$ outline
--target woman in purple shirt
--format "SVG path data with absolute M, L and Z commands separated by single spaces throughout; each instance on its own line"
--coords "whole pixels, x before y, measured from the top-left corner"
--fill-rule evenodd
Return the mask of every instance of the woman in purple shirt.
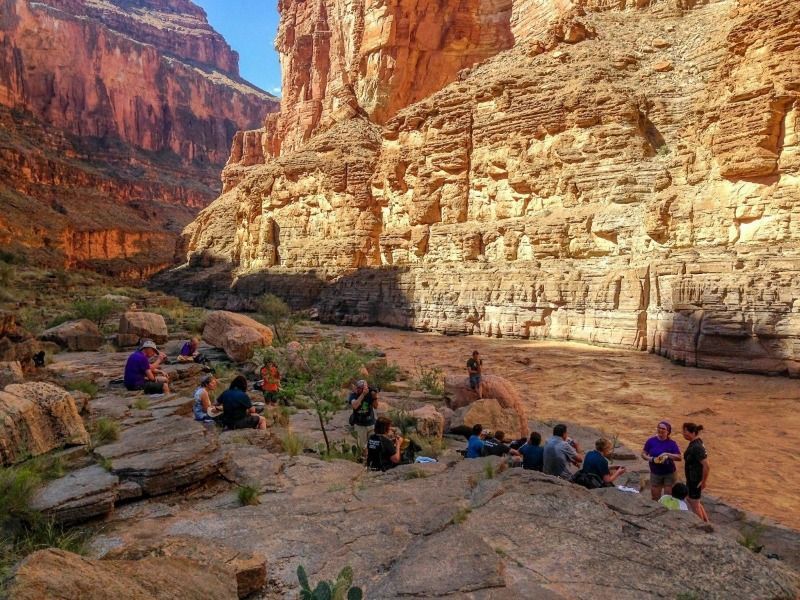
M 681 460 L 681 451 L 676 442 L 670 438 L 671 426 L 668 421 L 664 420 L 657 424 L 657 434 L 646 441 L 641 456 L 648 461 L 650 470 L 651 495 L 653 500 L 658 501 L 663 493 L 670 495 L 676 479 L 676 467 L 674 463 Z

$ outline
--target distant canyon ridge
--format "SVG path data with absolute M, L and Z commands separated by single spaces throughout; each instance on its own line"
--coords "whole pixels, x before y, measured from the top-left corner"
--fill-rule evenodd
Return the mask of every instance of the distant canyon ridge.
M 67 268 L 88 268 L 123 277 L 142 278 L 174 263 L 175 244 L 184 226 L 220 193 L 219 174 L 226 161 L 235 131 L 261 126 L 266 115 L 277 108 L 277 99 L 241 79 L 238 69 L 238 56 L 208 23 L 204 11 L 188 0 L 0 0 L 0 247 L 7 252 L 27 255 L 38 263 Z
M 447 333 L 572 340 L 654 352 L 692 366 L 800 375 L 800 11 L 797 0 L 477 0 L 407 3 L 282 0 L 277 45 L 284 75 L 280 113 L 269 114 L 261 127 L 237 133 L 223 177 L 223 194 L 184 231 L 185 264 L 157 281 L 188 299 L 207 306 L 248 309 L 262 292 L 276 293 L 296 306 L 317 306 L 321 320 L 346 324 L 377 324 Z

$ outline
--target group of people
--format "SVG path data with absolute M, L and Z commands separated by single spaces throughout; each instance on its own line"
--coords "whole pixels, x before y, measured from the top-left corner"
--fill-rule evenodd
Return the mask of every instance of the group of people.
M 508 442 L 503 432 L 488 433 L 479 423 L 473 426 L 464 455 L 467 459 L 485 456 L 510 456 L 512 461 L 523 468 L 539 471 L 591 487 L 612 486 L 627 469 L 623 466 L 612 466 L 608 458 L 614 447 L 610 440 L 602 437 L 595 442 L 595 448 L 584 454 L 579 444 L 567 435 L 567 426 L 563 424 L 556 425 L 551 436 L 542 447 L 542 434 L 533 431 L 527 439 Z M 651 497 L 668 508 L 678 510 L 691 510 L 704 521 L 708 521 L 708 516 L 701 502 L 702 490 L 705 489 L 710 470 L 704 445 L 699 435 L 704 426 L 689 422 L 683 424 L 682 435 L 689 443 L 683 454 L 675 441 L 671 439 L 672 427 L 668 421 L 660 421 L 655 434 L 645 442 L 641 455 L 649 464 Z M 676 462 L 684 462 L 685 483 L 678 482 Z M 576 472 L 571 471 L 572 465 L 581 469 Z

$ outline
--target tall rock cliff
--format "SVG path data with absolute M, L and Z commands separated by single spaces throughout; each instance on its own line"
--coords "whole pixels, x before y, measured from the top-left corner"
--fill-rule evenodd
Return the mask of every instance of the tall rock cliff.
M 187 0 L 1 0 L 0 5 L 0 201 L 0 243 L 16 250 L 36 250 L 36 257 L 69 266 L 89 266 L 132 276 L 144 275 L 171 262 L 176 239 L 184 225 L 219 193 L 218 174 L 227 157 L 235 131 L 260 125 L 267 113 L 278 108 L 276 99 L 239 78 L 237 53 L 211 28 L 202 9 Z
M 284 75 L 282 112 L 267 119 L 266 128 L 239 133 L 223 176 L 225 193 L 184 232 L 190 264 L 182 269 L 188 297 L 207 304 L 246 308 L 255 294 L 270 290 L 298 303 L 318 303 L 323 320 L 360 324 L 374 323 L 444 332 L 577 340 L 655 352 L 690 365 L 800 375 L 800 15 L 800 3 L 793 0 L 618 0 L 524 0 L 424 4 L 319 1 L 315 3 L 284 1 L 279 39 Z

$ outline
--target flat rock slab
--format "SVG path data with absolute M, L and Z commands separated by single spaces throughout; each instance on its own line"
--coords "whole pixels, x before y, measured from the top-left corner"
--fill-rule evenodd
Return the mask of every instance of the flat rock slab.
M 69 524 L 85 521 L 111 512 L 117 499 L 118 494 L 119 478 L 96 464 L 70 473 L 66 476 L 48 483 L 35 494 L 30 507 L 53 517 L 57 522 Z
M 92 560 L 65 551 L 49 549 L 37 552 L 27 557 L 19 566 L 10 584 L 10 597 L 16 600 L 106 600 L 112 598 L 131 600 L 205 600 L 212 598 L 221 600 L 238 598 L 236 581 L 222 566 L 203 564 L 184 558 L 162 557 L 131 561 L 119 560 Z
M 112 472 L 123 480 L 137 483 L 145 495 L 159 495 L 205 479 L 218 472 L 224 458 L 216 432 L 207 429 L 188 417 L 173 416 L 137 425 L 123 431 L 119 441 L 96 449 L 95 453 L 112 462 Z
M 39 337 L 42 340 L 56 343 L 62 348 L 72 351 L 95 351 L 103 344 L 104 340 L 103 336 L 95 323 L 87 319 L 83 319 L 75 321 L 70 321 L 44 331 Z

